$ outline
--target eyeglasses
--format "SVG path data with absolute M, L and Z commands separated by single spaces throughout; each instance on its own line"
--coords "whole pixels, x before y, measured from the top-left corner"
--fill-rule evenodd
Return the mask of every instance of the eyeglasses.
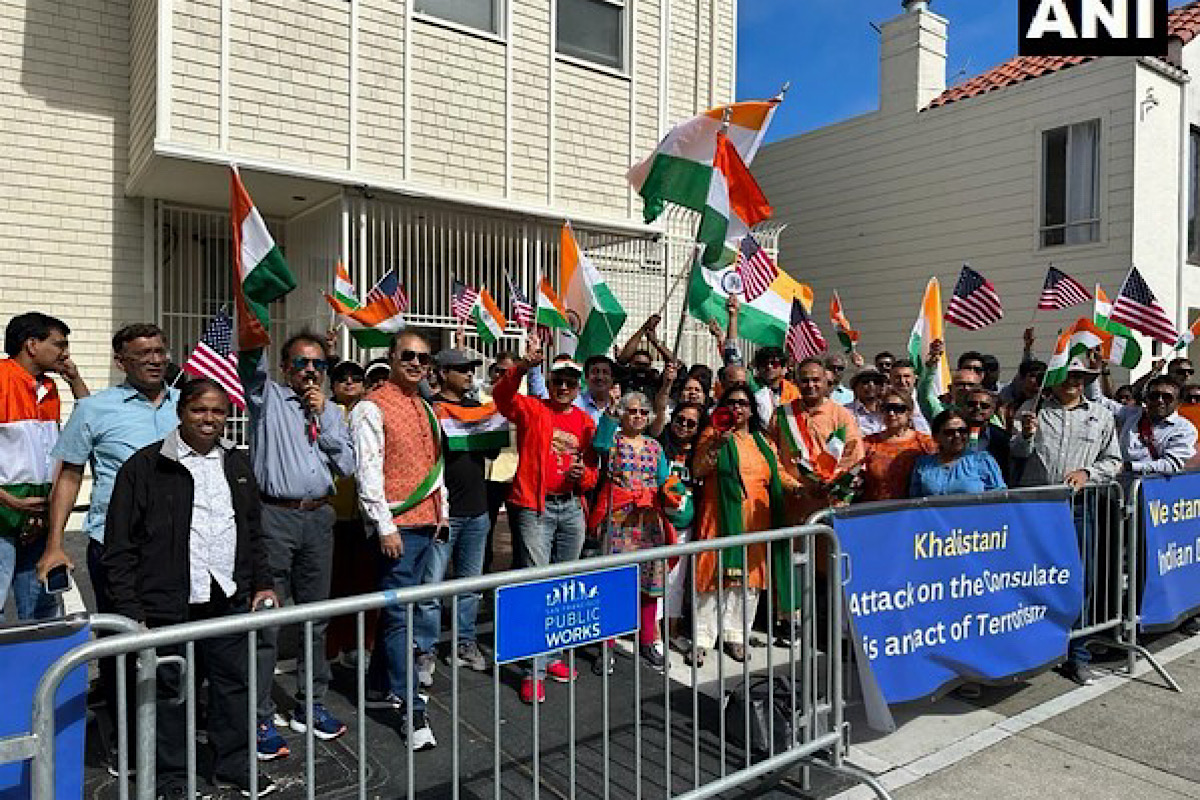
M 685 429 L 694 429 L 698 427 L 700 421 L 685 417 L 677 417 L 673 420 L 672 424 Z
M 135 364 L 145 364 L 152 363 L 159 360 L 168 361 L 170 357 L 169 351 L 164 348 L 156 348 L 150 350 L 127 354 L 120 354 L 122 359 Z
M 1169 403 L 1174 402 L 1176 398 L 1175 394 L 1170 392 L 1156 391 L 1149 391 L 1146 395 L 1146 399 L 1160 402 Z
M 858 383 L 864 383 L 882 386 L 888 383 L 887 379 L 881 376 L 873 376 L 861 379 Z
M 297 371 L 305 369 L 310 365 L 316 370 L 320 372 L 325 371 L 328 365 L 328 361 L 322 358 L 294 357 L 291 361 L 292 368 Z
M 941 435 L 947 438 L 957 438 L 959 437 L 966 438 L 969 434 L 968 428 L 964 427 L 955 427 L 951 428 L 942 428 Z
M 976 410 L 990 410 L 992 407 L 992 403 L 988 401 L 968 401 L 963 404 L 969 409 Z
M 576 388 L 578 385 L 578 379 L 566 377 L 551 377 L 551 384 L 556 387 Z
M 952 387 L 956 389 L 973 389 L 978 387 L 980 385 L 978 383 L 970 382 L 963 382 L 957 381 L 952 383 Z
M 347 382 L 354 383 L 364 383 L 364 376 L 351 373 L 349 374 L 343 375 L 337 379 L 338 384 Z
M 474 372 L 474 368 L 470 365 L 451 365 L 444 368 L 448 371 L 470 374 Z
M 1184 399 L 1188 404 L 1195 403 L 1200 403 L 1200 394 L 1188 394 Z
M 631 416 L 649 416 L 649 409 L 636 407 L 634 408 L 629 408 L 625 409 L 624 413 Z
M 1195 374 L 1195 369 L 1191 368 L 1176 368 L 1174 371 L 1175 374 L 1187 375 L 1191 375 Z
M 902 414 L 908 413 L 909 409 L 905 404 L 899 403 L 895 403 L 891 404 L 887 404 L 883 405 L 883 413 Z
M 846 370 L 846 366 L 842 365 L 832 365 L 827 367 L 830 371 L 838 373 L 842 373 Z
M 401 362 L 411 362 L 415 361 L 422 366 L 429 366 L 432 362 L 432 356 L 427 352 L 408 350 L 404 350 L 399 353 L 398 360 Z
M 728 399 L 722 403 L 723 406 L 728 407 L 740 407 L 749 408 L 751 405 L 750 401 L 745 399 Z

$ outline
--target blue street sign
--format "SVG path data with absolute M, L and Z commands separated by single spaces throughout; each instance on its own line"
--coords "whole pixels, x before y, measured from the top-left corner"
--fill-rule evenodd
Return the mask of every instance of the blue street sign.
M 496 590 L 496 662 L 506 663 L 601 641 L 637 631 L 639 624 L 637 564 L 570 576 L 501 587 Z

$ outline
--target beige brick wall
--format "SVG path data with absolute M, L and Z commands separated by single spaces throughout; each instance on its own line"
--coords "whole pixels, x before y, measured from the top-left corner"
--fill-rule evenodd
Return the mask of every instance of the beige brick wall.
M 152 153 L 157 111 L 157 55 L 156 51 L 157 29 L 154 0 L 132 0 L 129 13 L 130 35 L 129 117 L 130 123 L 130 173 L 134 174 L 145 165 Z
M 403 91 L 404 28 L 405 12 L 404 3 L 393 0 L 359 0 L 358 99 L 358 129 L 357 149 L 358 169 L 364 173 L 383 176 L 396 182 L 403 178 L 403 107 L 400 101 Z
M 0 238 L 4 243 L 4 284 L 0 291 L 0 318 L 6 323 L 10 316 L 34 308 L 63 317 L 72 327 L 72 351 L 88 382 L 101 389 L 111 381 L 108 341 L 115 327 L 142 317 L 141 202 L 123 197 L 130 145 L 128 122 L 130 87 L 129 3 L 121 0 L 62 0 L 52 3 L 29 0 L 0 4 L 0 103 L 0 145 L 6 164 L 0 172 Z
M 284 0 L 235 1 L 232 11 L 230 81 L 230 149 L 235 152 L 276 159 L 294 164 L 339 169 L 348 167 L 349 118 L 349 4 L 343 0 L 307 0 L 303 4 Z
M 549 129 L 548 103 L 550 36 L 550 7 L 548 2 L 531 2 L 527 0 L 513 5 L 511 44 L 513 48 L 513 193 L 515 198 L 528 203 L 543 203 L 547 202 Z
M 171 140 L 213 150 L 219 148 L 220 23 L 220 0 L 175 0 L 172 33 Z
M 627 211 L 627 184 L 623 176 L 631 162 L 629 147 L 629 81 L 618 77 L 605 75 L 586 68 L 560 62 L 557 66 L 555 156 L 557 198 L 558 206 L 567 210 L 625 216 Z
M 503 196 L 505 151 L 505 45 L 417 19 L 413 20 L 412 43 L 415 56 L 411 70 L 412 136 L 412 179 L 416 182 L 441 186 L 457 191 L 496 197 Z

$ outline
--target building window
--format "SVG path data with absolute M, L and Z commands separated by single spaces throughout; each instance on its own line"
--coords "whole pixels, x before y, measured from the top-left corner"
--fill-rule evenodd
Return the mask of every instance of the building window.
M 622 71 L 625 65 L 625 2 L 621 0 L 557 0 L 557 31 L 556 44 L 558 53 L 592 62 Z
M 501 31 L 501 0 L 416 0 L 414 10 L 420 13 L 472 28 L 499 35 Z
M 1198 219 L 1198 210 L 1200 210 L 1200 160 L 1200 129 L 1193 126 L 1190 130 L 1190 138 L 1188 176 L 1188 260 L 1193 263 L 1200 264 L 1200 219 Z
M 1098 242 L 1100 230 L 1099 209 L 1100 186 L 1099 153 L 1100 126 L 1099 119 L 1043 132 L 1043 175 L 1041 241 L 1042 247 Z

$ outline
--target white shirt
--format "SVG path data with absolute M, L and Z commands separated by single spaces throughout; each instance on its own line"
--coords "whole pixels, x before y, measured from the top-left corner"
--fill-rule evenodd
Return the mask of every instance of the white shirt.
M 377 404 L 369 400 L 360 400 L 352 409 L 350 415 L 350 427 L 356 460 L 356 475 L 359 503 L 364 516 L 380 536 L 392 535 L 398 532 L 385 491 L 384 466 L 384 424 L 382 411 Z
M 190 587 L 189 604 L 209 603 L 211 583 L 214 579 L 227 597 L 233 597 L 237 588 L 233 576 L 236 556 L 237 534 L 231 492 L 224 471 L 223 461 L 224 451 L 220 445 L 213 447 L 207 455 L 200 455 L 180 438 L 176 438 L 178 461 L 191 473 L 194 485 L 189 542 L 190 572 Z

